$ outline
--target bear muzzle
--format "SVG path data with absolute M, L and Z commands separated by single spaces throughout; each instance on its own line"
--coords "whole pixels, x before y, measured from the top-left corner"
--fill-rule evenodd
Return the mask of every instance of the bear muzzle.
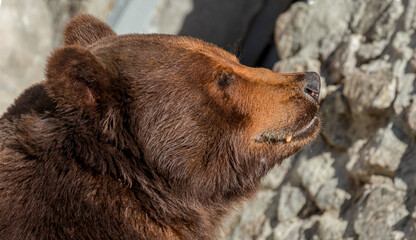
M 315 72 L 306 72 L 304 75 L 304 76 L 306 83 L 306 87 L 304 88 L 304 92 L 307 97 L 313 100 L 318 103 L 319 99 L 320 87 L 321 87 L 320 78 L 319 74 L 318 74 Z

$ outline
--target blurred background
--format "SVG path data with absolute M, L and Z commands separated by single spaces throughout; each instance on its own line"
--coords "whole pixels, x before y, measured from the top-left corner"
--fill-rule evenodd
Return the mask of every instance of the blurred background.
M 27 0 L 0 0 L 0 112 L 4 112 L 23 89 L 43 79 L 45 62 L 52 49 L 60 46 L 62 41 L 62 28 L 69 19 L 81 12 L 90 13 L 107 22 L 118 34 L 133 33 L 164 33 L 193 36 L 215 44 L 237 55 L 244 65 L 270 68 L 277 72 L 317 71 L 322 77 L 321 110 L 323 129 L 317 140 L 298 154 L 286 160 L 266 177 L 257 198 L 237 210 L 229 217 L 220 233 L 221 239 L 288 239 L 292 240 L 315 239 L 416 239 L 416 51 L 416 0 L 315 0 L 303 1 L 281 0 Z

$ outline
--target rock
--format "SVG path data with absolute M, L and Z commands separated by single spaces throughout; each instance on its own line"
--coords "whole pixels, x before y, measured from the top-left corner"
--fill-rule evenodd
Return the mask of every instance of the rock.
M 371 30 L 366 34 L 371 41 L 384 40 L 388 42 L 395 31 L 395 28 L 398 21 L 404 10 L 403 5 L 401 1 L 392 0 L 382 1 L 378 0 L 376 4 L 384 5 L 384 3 L 389 3 L 388 7 L 379 15 L 375 23 L 371 28 Z M 365 13 L 364 17 L 368 17 L 369 13 Z M 373 4 L 377 1 L 372 1 Z
M 397 98 L 394 104 L 394 109 L 396 114 L 400 115 L 404 109 L 408 107 L 411 103 L 412 99 L 412 95 L 414 95 L 413 84 L 415 80 L 416 76 L 414 73 L 405 73 L 407 67 L 412 58 L 413 54 L 413 49 L 409 47 L 411 41 L 411 37 L 410 33 L 404 32 L 397 32 L 396 36 L 392 43 L 393 52 L 397 55 L 397 59 L 394 63 L 393 68 L 393 74 L 398 80 L 398 87 L 397 91 L 398 93 Z
M 411 98 L 412 104 L 409 108 L 407 112 L 407 123 L 410 128 L 412 132 L 410 132 L 414 135 L 412 136 L 416 136 L 416 97 Z
M 327 212 L 321 216 L 318 221 L 319 225 L 317 230 L 316 235 L 320 240 L 326 240 L 343 239 L 344 234 L 346 230 L 348 222 L 338 218 L 340 217 L 331 213 Z
M 313 158 L 302 161 L 296 171 L 297 174 L 300 179 L 302 184 L 311 196 L 315 196 L 323 185 L 335 175 L 335 169 L 331 167 L 334 161 L 331 157 L 329 152 L 320 156 L 313 157 Z
M 296 171 L 297 174 L 300 179 L 302 184 L 321 210 L 340 209 L 345 200 L 349 199 L 350 195 L 342 189 L 338 188 L 338 179 L 334 178 L 335 174 L 335 170 L 332 166 L 334 160 L 328 152 L 321 155 L 302 162 L 300 164 Z
M 380 129 L 375 136 L 368 141 L 361 140 L 356 142 L 349 152 L 350 161 L 348 163 L 346 167 L 352 176 L 362 180 L 367 181 L 372 174 L 376 174 L 388 176 L 393 176 L 398 168 L 402 157 L 406 151 L 408 145 L 398 137 L 403 137 L 394 126 L 390 125 L 385 129 Z
M 403 238 L 397 238 L 405 234 L 394 226 L 409 214 L 404 204 L 405 198 L 405 192 L 397 191 L 393 186 L 386 184 L 380 184 L 382 185 L 370 186 L 366 186 L 366 189 L 363 195 L 359 200 L 354 223 L 354 229 L 359 239 L 378 239 L 382 240 L 399 239 Z
M 263 240 L 272 233 L 270 225 L 270 219 L 268 219 L 266 213 L 276 194 L 273 190 L 261 190 L 257 195 L 256 199 L 252 200 L 250 203 L 246 203 L 242 210 L 238 212 L 238 217 L 234 216 L 234 218 L 239 218 L 233 222 L 229 222 L 230 225 L 224 227 L 224 232 L 231 232 L 226 236 L 222 236 L 226 239 L 231 240 L 238 240 L 251 239 L 255 236 L 260 238 L 260 236 L 264 236 Z M 227 230 L 227 228 L 232 228 L 232 230 Z
M 407 191 L 408 190 L 408 186 L 405 181 L 398 177 L 395 177 L 393 183 L 394 181 L 394 187 L 399 190 L 403 191 Z
M 311 239 L 314 234 L 315 227 L 317 223 L 317 218 L 311 218 L 311 219 L 296 221 L 291 221 L 280 224 L 274 229 L 273 234 L 267 239 L 280 240 L 286 240 L 290 239 L 297 240 L 304 240 Z M 305 232 L 309 232 L 306 235 Z
M 367 72 L 357 69 L 350 74 L 344 81 L 345 83 L 343 93 L 348 100 L 353 114 L 359 115 L 368 114 L 377 114 L 384 113 L 392 104 L 396 96 L 397 80 L 393 78 L 391 70 L 387 68 L 372 72 Z
M 316 72 L 320 72 L 321 62 L 315 59 L 303 58 L 296 58 L 296 57 L 277 62 L 274 66 L 273 69 L 274 72 L 283 73 L 304 72 L 312 71 Z
M 335 178 L 331 178 L 333 179 L 328 180 L 319 190 L 315 197 L 315 201 L 318 207 L 323 210 L 330 210 L 334 209 L 336 210 L 340 210 L 345 201 L 350 199 L 351 197 L 349 193 L 348 193 L 344 190 L 337 187 L 338 186 L 338 182 L 339 180 Z
M 381 55 L 385 49 L 389 42 L 389 41 L 385 39 L 381 39 L 381 40 L 370 42 L 372 43 L 366 43 L 360 46 L 359 51 L 358 49 L 357 55 L 358 59 L 362 62 L 366 62 L 370 60 L 372 60 L 381 56 Z
M 331 84 L 336 84 L 340 83 L 345 77 L 350 75 L 356 69 L 357 61 L 356 56 L 355 58 L 357 52 L 360 48 L 363 37 L 364 36 L 360 35 L 353 34 L 345 37 L 340 45 L 334 53 L 334 57 L 330 59 L 330 68 Z
M 278 202 L 279 202 L 278 207 L 278 220 L 281 222 L 291 219 L 297 216 L 300 211 L 304 206 L 307 200 L 307 199 L 304 193 L 299 188 L 286 185 L 281 188 L 280 192 L 280 196 Z
M 413 53 L 413 49 L 411 49 L 408 45 L 410 44 L 411 40 L 411 35 L 410 33 L 402 32 L 397 32 L 395 37 L 392 43 L 392 49 L 397 56 L 397 58 L 393 66 L 393 76 L 398 78 L 403 76 L 408 63 L 412 57 Z
M 380 18 L 383 13 L 385 14 L 386 10 L 396 0 L 368 0 L 366 1 L 360 1 L 356 2 L 357 6 L 355 14 L 353 16 L 351 24 L 351 29 L 355 32 L 363 35 L 369 32 L 371 29 Z
M 282 164 L 273 168 L 262 181 L 262 188 L 265 189 L 277 189 L 281 184 L 288 173 L 288 172 L 292 166 L 292 164 L 293 158 L 288 158 L 283 161 Z
M 411 112 L 412 107 L 411 106 L 414 101 L 415 96 L 414 93 L 413 86 L 415 82 L 416 78 L 416 74 L 408 73 L 409 74 L 405 74 L 398 79 L 397 96 L 394 102 L 394 110 L 396 115 L 400 115 L 406 109 L 410 107 L 409 111 Z
M 344 96 L 340 90 L 334 92 L 326 97 L 321 104 L 321 110 L 320 110 L 322 118 L 327 120 L 323 123 L 322 134 L 327 142 L 333 147 L 341 149 L 345 149 L 350 146 L 352 141 L 349 129 L 351 125 L 352 120 L 349 114 L 348 106 Z M 341 128 L 340 126 L 345 126 Z
M 412 30 L 410 29 L 416 30 L 416 0 L 408 0 L 408 7 L 407 5 L 404 21 L 404 27 L 405 31 L 407 31 Z
M 350 17 L 353 10 L 351 1 L 347 0 L 337 0 L 337 4 L 334 5 L 332 0 L 320 0 L 309 6 L 303 3 L 294 3 L 289 11 L 281 15 L 276 22 L 275 38 L 279 55 L 282 59 L 286 59 L 292 56 L 308 57 L 317 58 L 320 52 L 320 45 L 324 43 L 325 46 L 334 49 L 338 45 L 336 41 L 340 42 L 342 40 L 337 36 L 342 36 L 347 30 Z M 327 56 L 330 49 L 328 49 L 321 54 Z M 327 5 L 331 5 L 331 8 L 326 8 Z M 323 40 L 326 38 L 330 40 Z
M 178 34 L 181 29 L 187 15 L 192 11 L 194 6 L 192 0 L 160 0 L 157 4 L 150 17 L 149 29 L 148 33 L 155 33 Z

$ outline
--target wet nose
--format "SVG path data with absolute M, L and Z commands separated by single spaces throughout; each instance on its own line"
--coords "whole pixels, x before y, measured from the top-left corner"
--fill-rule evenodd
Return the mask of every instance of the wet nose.
M 314 101 L 318 102 L 319 98 L 320 88 L 320 75 L 315 72 L 306 72 L 304 75 L 306 83 L 306 87 L 304 89 L 305 94 L 309 97 L 313 99 Z

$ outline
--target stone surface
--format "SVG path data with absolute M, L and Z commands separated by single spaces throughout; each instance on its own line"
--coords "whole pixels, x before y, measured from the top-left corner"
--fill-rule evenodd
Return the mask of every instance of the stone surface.
M 412 135 L 416 136 L 416 98 L 413 98 L 412 101 L 412 105 L 409 107 L 407 115 L 407 122 L 411 130 Z
M 335 160 L 331 158 L 330 153 L 326 153 L 322 156 L 318 156 L 304 161 L 301 161 L 299 166 L 296 172 L 301 181 L 301 183 L 306 189 L 311 196 L 316 196 L 321 187 L 325 185 L 335 174 L 335 169 L 331 166 L 334 161 Z
M 275 38 L 277 41 L 278 52 L 282 60 L 296 55 L 302 57 L 318 57 L 320 48 L 319 45 L 325 42 L 331 42 L 330 48 L 334 49 L 337 45 L 336 41 L 341 41 L 337 36 L 341 36 L 348 30 L 348 23 L 352 9 L 351 1 L 345 0 L 337 0 L 337 7 L 328 8 L 325 6 L 333 4 L 333 0 L 320 0 L 309 6 L 304 3 L 294 3 L 289 11 L 281 15 L 278 20 L 276 25 Z M 324 41 L 327 38 L 332 41 Z M 325 49 L 325 51 L 331 51 L 331 49 Z M 327 43 L 325 47 L 329 47 Z
M 318 221 L 319 225 L 317 230 L 316 232 L 316 236 L 321 240 L 329 240 L 342 239 L 345 231 L 347 227 L 348 222 L 339 218 L 339 216 L 332 214 L 334 213 L 326 212 L 320 217 Z
M 152 33 L 156 33 L 177 34 L 180 32 L 186 17 L 193 9 L 194 5 L 193 0 L 159 0 L 156 6 L 151 14 L 149 22 L 149 28 L 147 32 Z
M 335 176 L 335 170 L 332 166 L 335 160 L 330 155 L 328 152 L 319 156 L 301 162 L 297 170 L 298 177 L 300 178 L 302 184 L 313 199 L 318 207 L 323 210 L 335 209 L 339 210 L 345 200 L 350 198 L 350 195 L 346 192 L 338 187 L 338 180 Z
M 221 236 L 226 239 L 231 239 L 240 240 L 251 239 L 256 236 L 263 236 L 263 239 L 271 234 L 270 221 L 267 216 L 268 216 L 267 212 L 269 209 L 269 205 L 273 204 L 274 198 L 276 194 L 273 190 L 262 190 L 256 197 L 253 201 L 244 205 L 244 206 L 233 218 L 238 220 L 233 222 L 228 222 L 228 225 L 223 228 L 223 233 L 228 233 Z
M 404 237 L 405 233 L 401 231 L 399 222 L 405 219 L 409 214 L 406 208 L 403 204 L 405 200 L 405 193 L 399 190 L 395 189 L 391 186 L 387 184 L 380 184 L 382 185 L 368 186 L 364 186 L 367 188 L 357 204 L 356 214 L 354 224 L 354 230 L 359 235 L 359 239 L 381 239 L 379 240 L 402 239 L 400 236 Z
M 278 201 L 279 202 L 278 207 L 278 220 L 281 222 L 291 219 L 297 216 L 300 211 L 304 206 L 307 200 L 307 199 L 304 193 L 299 188 L 290 186 L 283 186 L 281 190 L 280 191 L 280 197 Z
M 349 131 L 352 119 L 350 118 L 348 106 L 345 97 L 339 89 L 331 94 L 327 96 L 321 104 L 320 112 L 322 117 L 327 120 L 324 123 L 324 128 L 322 129 L 322 133 L 326 140 L 332 147 L 336 148 L 345 149 L 351 145 L 352 140 Z M 345 126 L 340 129 L 340 125 Z
M 288 173 L 289 170 L 292 166 L 292 158 L 288 158 L 279 166 L 274 167 L 267 175 L 264 179 L 262 183 L 262 188 L 265 189 L 277 189 L 281 184 L 285 178 Z
M 343 91 L 344 96 L 349 100 L 350 106 L 353 113 L 358 115 L 372 113 L 378 113 L 387 110 L 392 104 L 396 96 L 397 81 L 393 77 L 390 69 L 381 69 L 374 72 L 366 72 L 359 69 L 357 69 L 346 77 L 344 81 L 345 83 Z
M 357 141 L 357 145 L 363 147 L 357 147 L 351 148 L 350 155 L 350 160 L 348 163 L 347 168 L 353 176 L 365 181 L 369 177 L 374 174 L 389 176 L 393 177 L 400 164 L 402 156 L 403 156 L 407 149 L 407 144 L 398 138 L 397 133 L 399 130 L 394 128 L 391 124 L 385 129 L 379 129 L 375 136 L 364 143 L 363 141 Z

